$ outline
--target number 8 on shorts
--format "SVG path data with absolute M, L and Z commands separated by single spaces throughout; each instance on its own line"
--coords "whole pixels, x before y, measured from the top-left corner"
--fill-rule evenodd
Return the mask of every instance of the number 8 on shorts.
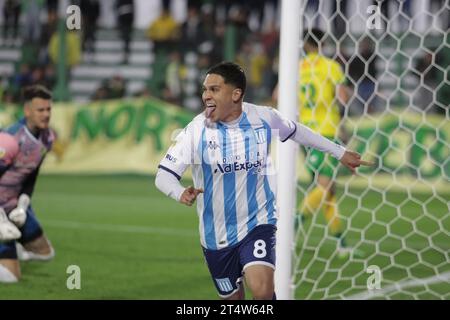
M 264 240 L 260 239 L 259 239 L 255 241 L 254 246 L 253 254 L 255 258 L 264 258 L 267 254 L 266 248 L 266 244 Z

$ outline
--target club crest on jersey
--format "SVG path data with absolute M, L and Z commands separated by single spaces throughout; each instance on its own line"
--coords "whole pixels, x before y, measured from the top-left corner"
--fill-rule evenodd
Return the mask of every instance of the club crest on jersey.
M 264 128 L 259 128 L 255 129 L 255 135 L 257 144 L 262 144 L 266 142 L 266 129 Z

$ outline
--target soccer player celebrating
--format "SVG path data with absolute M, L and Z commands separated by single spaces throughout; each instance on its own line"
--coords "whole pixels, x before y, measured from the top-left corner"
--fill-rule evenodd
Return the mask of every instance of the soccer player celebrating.
M 24 260 L 39 260 L 43 261 L 53 259 L 54 251 L 36 218 L 30 203 L 31 198 L 40 167 L 46 154 L 51 148 L 55 135 L 49 128 L 52 95 L 45 87 L 38 85 L 25 88 L 24 93 L 25 102 L 24 109 L 25 117 L 4 131 L 0 133 L 0 278 L 0 282 L 17 282 L 21 276 L 16 245 L 16 240 L 23 245 L 24 250 L 22 256 Z M 11 229 L 11 221 L 19 229 L 1 233 L 1 230 Z
M 274 299 L 275 239 L 277 216 L 275 200 L 275 179 L 271 165 L 269 146 L 273 138 L 277 137 L 283 142 L 290 139 L 307 146 L 313 147 L 331 154 L 352 170 L 361 165 L 366 164 L 357 153 L 350 151 L 312 131 L 305 126 L 286 119 L 274 109 L 243 102 L 246 85 L 246 77 L 241 67 L 231 62 L 223 62 L 209 69 L 203 84 L 202 99 L 206 110 L 196 117 L 178 136 L 175 143 L 168 151 L 165 157 L 160 163 L 156 178 L 156 186 L 165 194 L 190 207 L 198 197 L 197 206 L 201 244 L 208 267 L 220 296 L 225 299 L 244 299 L 243 279 L 249 288 L 254 299 Z M 192 169 L 194 186 L 183 187 L 179 181 L 184 172 L 190 165 Z

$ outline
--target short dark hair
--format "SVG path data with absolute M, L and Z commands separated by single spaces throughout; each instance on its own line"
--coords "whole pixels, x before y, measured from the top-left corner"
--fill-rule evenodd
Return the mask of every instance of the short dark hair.
M 45 86 L 41 85 L 32 85 L 24 88 L 23 93 L 23 97 L 25 102 L 28 102 L 35 98 L 41 98 L 47 100 L 51 100 L 52 98 L 52 93 Z
M 244 95 L 246 87 L 246 78 L 245 73 L 242 67 L 232 62 L 223 61 L 213 66 L 208 70 L 206 74 L 214 74 L 222 76 L 226 84 L 230 84 L 242 90 L 242 96 Z
M 317 28 L 313 28 L 311 29 L 306 29 L 303 34 L 303 38 L 304 42 L 316 48 L 318 48 L 321 43 L 323 42 L 325 35 L 325 33 L 321 30 Z

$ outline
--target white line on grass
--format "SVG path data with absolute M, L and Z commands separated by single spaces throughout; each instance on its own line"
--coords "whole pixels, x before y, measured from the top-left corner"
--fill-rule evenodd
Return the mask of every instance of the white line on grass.
M 127 225 L 105 224 L 87 223 L 71 221 L 61 220 L 43 220 L 42 222 L 44 226 L 73 229 L 91 230 L 100 231 L 122 232 L 129 233 L 154 234 L 174 236 L 190 237 L 194 237 L 198 236 L 194 230 L 184 229 L 167 228 L 155 227 L 141 226 Z
M 416 279 L 398 282 L 379 290 L 368 291 L 356 294 L 351 296 L 345 297 L 345 299 L 350 300 L 366 300 L 382 296 L 394 291 L 401 291 L 401 290 L 422 285 L 424 286 L 433 284 L 446 282 L 448 285 L 450 282 L 450 272 L 445 272 L 447 273 L 440 274 L 430 277 L 422 279 Z
M 64 220 L 42 220 L 43 224 L 52 227 L 56 227 L 74 229 L 86 229 L 102 231 L 121 232 L 131 233 L 152 234 L 168 235 L 172 236 L 197 237 L 198 235 L 197 231 L 188 229 L 167 228 L 143 226 L 111 224 L 102 224 L 86 222 L 80 222 Z M 386 242 L 390 248 L 397 248 L 397 242 L 386 241 Z M 320 237 L 310 237 L 307 239 L 315 241 L 324 239 Z M 419 246 L 423 246 L 423 242 L 408 242 L 411 244 Z M 435 242 L 436 245 L 441 245 L 445 248 L 449 243 Z M 327 245 L 331 246 L 336 245 L 332 242 L 323 244 L 320 246 Z M 346 240 L 355 240 L 350 238 Z M 310 249 L 308 246 L 304 249 Z

